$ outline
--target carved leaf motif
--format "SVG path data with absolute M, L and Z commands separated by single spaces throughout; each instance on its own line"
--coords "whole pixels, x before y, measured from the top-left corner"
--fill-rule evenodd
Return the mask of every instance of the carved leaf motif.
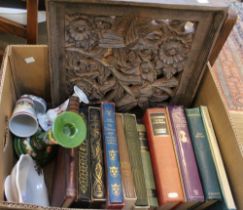
M 173 96 L 178 85 L 181 72 L 183 72 L 185 63 L 190 52 L 194 34 L 196 30 L 196 22 L 175 20 L 152 19 L 135 15 L 127 16 L 92 16 L 79 14 L 67 14 L 65 17 L 65 64 L 67 86 L 71 93 L 73 85 L 78 85 L 89 97 L 90 101 L 110 100 L 114 101 L 120 110 L 128 110 L 136 106 L 144 108 L 149 106 L 163 103 L 169 100 Z

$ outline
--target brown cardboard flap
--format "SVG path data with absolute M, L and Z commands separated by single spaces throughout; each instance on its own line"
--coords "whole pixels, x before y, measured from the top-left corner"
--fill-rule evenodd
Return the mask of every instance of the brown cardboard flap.
M 242 180 L 243 172 L 243 159 L 239 148 L 237 142 L 237 138 L 235 133 L 232 127 L 232 123 L 230 119 L 229 114 L 226 109 L 226 107 L 221 97 L 216 85 L 210 65 L 209 64 L 205 75 L 202 83 L 198 92 L 196 100 L 196 105 L 204 105 L 208 106 L 208 108 L 215 132 L 219 145 L 227 173 L 228 177 L 235 200 L 238 209 L 243 209 L 243 184 Z
M 34 94 L 42 97 L 50 101 L 50 80 L 49 76 L 48 55 L 48 49 L 46 45 L 40 45 L 34 46 L 34 45 L 26 47 L 23 45 L 19 46 L 13 46 L 11 51 L 11 55 L 9 55 L 9 59 L 14 80 L 17 95 L 19 98 L 21 94 L 26 93 Z

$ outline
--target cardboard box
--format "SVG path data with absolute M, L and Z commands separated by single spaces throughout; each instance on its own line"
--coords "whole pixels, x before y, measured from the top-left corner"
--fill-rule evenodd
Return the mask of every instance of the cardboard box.
M 210 65 L 208 63 L 208 70 L 205 74 L 196 98 L 195 105 L 204 105 L 208 106 L 209 111 L 210 115 L 218 141 L 221 152 L 230 184 L 237 208 L 237 209 L 242 210 L 243 208 L 243 183 L 242 179 L 243 175 L 243 160 L 239 146 L 237 140 L 243 138 L 243 133 L 236 129 L 235 128 L 238 120 L 234 120 L 228 110 L 227 110 L 225 102 L 223 101 L 218 88 L 217 88 L 215 76 L 211 72 L 212 70 Z M 235 112 L 234 115 L 238 115 Z
M 4 201 L 4 192 L 3 188 L 4 180 L 11 170 L 16 160 L 15 160 L 12 147 L 12 137 L 8 129 L 8 120 L 11 114 L 17 98 L 22 94 L 27 93 L 36 94 L 46 99 L 50 105 L 50 82 L 48 62 L 48 47 L 45 45 L 29 46 L 31 45 L 13 45 L 7 47 L 2 66 L 2 77 L 0 89 L 0 108 L 1 112 L 0 117 L 0 174 L 0 188 L 2 189 L 0 192 L 0 208 L 7 209 L 39 209 L 43 208 L 33 205 L 12 203 Z M 238 146 L 237 147 L 236 137 L 228 117 L 227 112 L 218 91 L 211 73 L 207 70 L 199 90 L 197 94 L 196 105 L 207 105 L 211 116 L 218 139 L 227 171 L 229 179 L 238 209 L 243 209 L 243 184 L 242 180 L 243 170 L 243 163 Z M 51 191 L 53 168 L 53 162 L 45 170 L 45 178 L 50 193 Z

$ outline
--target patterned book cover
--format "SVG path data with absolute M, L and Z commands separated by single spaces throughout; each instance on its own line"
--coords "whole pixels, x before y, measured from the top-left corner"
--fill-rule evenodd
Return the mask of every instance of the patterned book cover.
M 91 201 L 94 202 L 102 202 L 106 201 L 105 192 L 106 194 L 105 187 L 105 181 L 104 168 L 103 155 L 102 140 L 101 123 L 100 108 L 90 106 L 88 109 L 89 134 L 90 147 L 91 167 Z
M 210 205 L 219 200 L 222 200 L 222 198 L 218 181 L 217 175 L 210 148 L 205 129 L 199 108 L 192 108 L 188 109 L 185 109 L 187 119 L 191 136 L 191 138 L 195 154 L 196 160 L 198 165 L 205 197 L 206 201 L 205 205 Z
M 172 129 L 173 139 L 177 154 L 179 165 L 180 170 L 182 178 L 182 183 L 183 183 L 186 200 L 187 204 L 192 206 L 204 201 L 204 196 L 202 187 L 194 153 L 191 140 L 185 115 L 184 110 L 182 106 L 168 106 L 167 108 L 170 118 L 170 124 Z
M 168 120 L 165 108 L 150 108 L 145 111 L 144 117 L 144 122 L 147 132 L 147 134 L 152 163 L 153 169 L 154 170 L 156 187 L 158 195 L 159 206 L 165 209 L 171 209 L 180 203 L 184 201 L 184 196 L 178 167 L 175 153 L 171 135 L 169 128 Z
M 89 203 L 91 199 L 91 189 L 90 185 L 91 181 L 90 179 L 91 175 L 90 158 L 90 145 L 89 135 L 87 135 L 87 137 L 80 146 L 77 147 L 77 173 L 78 180 L 77 183 L 77 202 L 82 204 L 85 205 L 84 203 Z M 84 109 L 80 109 L 80 114 L 81 112 L 83 117 L 87 122 L 87 108 L 82 108 Z
M 136 206 L 148 206 L 148 199 L 147 192 L 145 184 L 145 178 L 143 168 L 142 161 L 139 138 L 136 126 L 137 122 L 136 121 L 136 116 L 133 114 L 129 114 L 127 113 L 123 115 L 124 117 L 124 126 L 126 141 L 128 146 L 129 156 L 130 161 L 132 169 L 135 187 L 137 197 Z
M 224 201 L 218 206 L 222 207 L 224 206 L 226 207 L 220 209 L 224 210 L 223 209 L 231 210 L 235 210 L 236 208 L 232 193 L 230 187 L 229 182 L 227 176 L 222 158 L 217 141 L 214 131 L 213 127 L 208 110 L 206 106 L 201 106 L 200 109 L 203 121 L 206 131 L 209 143 L 210 148 L 212 153 L 212 155 L 216 168 L 216 170 L 220 186 Z
M 105 161 L 106 171 L 107 199 L 106 204 L 107 208 L 122 208 L 124 205 L 123 193 L 121 176 L 120 167 L 120 162 L 118 148 L 118 144 L 116 128 L 115 107 L 114 103 L 108 102 L 102 102 L 101 105 L 102 122 L 102 126 L 104 145 Z
M 153 173 L 151 160 L 150 153 L 148 146 L 148 143 L 146 134 L 146 130 L 144 124 L 137 124 L 137 128 L 139 136 L 141 153 L 142 159 L 143 169 L 145 177 L 145 181 L 147 192 L 149 204 L 150 208 L 154 208 L 158 207 L 157 193 L 156 190 L 154 178 L 154 174 Z
M 137 199 L 133 178 L 133 175 L 130 162 L 129 157 L 128 149 L 125 137 L 124 126 L 123 118 L 123 114 L 119 113 L 116 113 L 117 132 L 118 140 L 119 151 L 120 157 L 121 171 L 123 188 L 124 202 L 125 204 L 124 209 L 129 209 L 133 208 Z

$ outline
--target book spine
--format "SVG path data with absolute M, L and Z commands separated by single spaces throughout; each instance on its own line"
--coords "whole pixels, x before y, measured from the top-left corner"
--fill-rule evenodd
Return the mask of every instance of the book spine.
M 153 173 L 151 159 L 149 150 L 148 145 L 147 139 L 145 126 L 142 124 L 137 124 L 137 128 L 139 136 L 141 153 L 142 159 L 143 169 L 145 177 L 145 181 L 147 192 L 148 197 L 149 205 L 151 208 L 155 208 L 158 207 L 157 193 L 156 190 L 154 178 L 154 174 Z
M 166 207 L 166 209 L 175 207 L 175 206 L 184 201 L 183 189 L 182 188 L 178 166 L 171 136 L 168 124 L 168 121 L 165 108 L 151 108 L 146 110 L 144 117 L 144 123 L 147 131 L 147 135 L 153 168 L 155 177 L 156 189 L 157 189 L 159 205 L 162 207 Z
M 134 184 L 132 171 L 130 162 L 129 157 L 128 149 L 126 141 L 125 136 L 124 130 L 123 115 L 117 112 L 116 117 L 117 131 L 118 141 L 119 151 L 120 157 L 121 171 L 123 187 L 124 201 L 125 204 L 124 209 L 130 209 L 134 206 L 137 199 L 136 193 L 135 192 L 135 188 Z
M 81 145 L 77 148 L 78 166 L 78 190 L 77 201 L 80 202 L 90 202 L 90 159 L 89 142 L 90 142 L 88 138 L 86 138 Z
M 198 170 L 193 149 L 186 119 L 184 112 L 183 106 L 169 106 L 167 109 L 169 113 L 174 143 L 176 149 L 179 162 L 179 167 L 181 172 L 182 178 L 182 182 L 183 184 L 187 202 L 191 202 L 194 206 L 193 202 L 204 202 L 204 196 L 202 187 Z
M 220 200 L 222 199 L 221 195 L 215 167 L 207 138 L 206 132 L 203 123 L 199 108 L 192 108 L 190 109 L 186 109 L 186 115 L 188 122 L 189 128 L 191 135 L 192 144 L 194 149 L 196 160 L 198 164 L 201 177 L 202 184 L 204 191 L 205 199 L 208 200 Z
M 101 105 L 102 121 L 103 135 L 104 143 L 105 161 L 106 171 L 107 177 L 106 175 L 107 193 L 107 203 L 106 201 L 107 208 L 119 208 L 123 207 L 124 204 L 123 199 L 123 193 L 121 177 L 120 168 L 120 161 L 118 149 L 118 145 L 116 127 L 115 111 L 115 107 L 114 103 L 106 102 L 102 102 Z
M 65 164 L 64 168 L 66 176 L 65 182 L 67 183 L 65 184 L 66 190 L 66 195 L 65 200 L 62 206 L 63 207 L 68 207 L 72 204 L 75 199 L 77 195 L 77 182 L 76 177 L 77 169 L 76 171 L 77 164 L 75 158 L 77 150 L 73 148 L 70 149 L 64 149 L 65 160 Z M 79 112 L 79 101 L 77 97 L 73 96 L 71 96 L 69 100 L 69 104 L 68 105 L 67 110 L 70 111 L 77 113 Z
M 65 149 L 61 147 L 59 148 L 58 149 L 58 153 L 56 158 L 56 162 L 54 174 L 53 181 L 52 195 L 51 206 L 62 207 L 63 204 L 66 198 L 66 183 L 65 158 Z M 59 183 L 64 183 L 60 185 Z
M 213 127 L 208 110 L 206 106 L 201 106 L 200 109 L 202 116 L 203 122 L 205 126 L 206 131 L 208 138 L 209 144 L 212 154 L 212 155 L 216 168 L 217 175 L 219 182 L 221 190 L 224 200 L 224 202 L 222 202 L 221 206 L 225 205 L 226 209 L 230 210 L 231 209 L 236 209 L 235 203 L 233 197 L 227 176 L 222 158 Z
M 77 194 L 76 183 L 76 165 L 75 160 L 76 150 L 74 149 L 64 149 L 65 161 L 65 165 L 66 181 L 65 179 L 66 185 L 66 192 L 65 199 L 62 205 L 64 208 L 68 207 L 72 204 L 75 199 Z
M 145 178 L 143 168 L 142 161 L 139 138 L 136 126 L 137 122 L 136 123 L 136 118 L 134 114 L 124 114 L 124 126 L 126 141 L 128 146 L 129 156 L 130 161 L 132 169 L 136 193 L 137 197 L 136 206 L 148 206 L 148 198 L 146 190 L 145 182 Z
M 103 157 L 102 138 L 101 125 L 100 108 L 96 107 L 89 107 L 88 111 L 89 131 L 90 136 L 89 138 L 90 142 L 91 168 L 91 198 L 92 202 L 103 202 L 106 200 L 105 195 L 105 183 L 104 166 Z

